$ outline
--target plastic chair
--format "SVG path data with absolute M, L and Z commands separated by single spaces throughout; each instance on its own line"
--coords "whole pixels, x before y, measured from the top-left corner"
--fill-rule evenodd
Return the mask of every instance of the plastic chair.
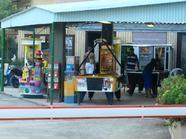
M 184 73 L 183 69 L 179 68 L 175 68 L 171 70 L 169 74 L 169 76 L 173 76 L 180 75 L 184 74 Z

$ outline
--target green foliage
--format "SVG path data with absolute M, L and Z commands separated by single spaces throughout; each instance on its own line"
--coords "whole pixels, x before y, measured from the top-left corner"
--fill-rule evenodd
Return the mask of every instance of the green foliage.
M 163 80 L 162 85 L 162 86 L 159 90 L 159 94 L 157 99 L 159 104 L 186 104 L 186 78 L 183 77 L 185 76 L 180 76 L 180 75 L 178 76 L 172 76 L 168 78 Z M 173 123 L 178 121 L 182 123 L 180 124 L 186 124 L 186 119 L 180 118 L 171 118 L 173 119 L 169 119 L 169 125 L 173 125 Z
M 0 0 L 0 19 L 2 19 L 12 14 L 17 12 L 18 11 L 17 6 L 12 4 L 11 0 Z
M 184 76 L 173 76 L 168 78 L 163 81 L 162 86 L 159 91 L 158 100 L 159 103 L 162 104 L 186 104 L 186 78 L 185 80 Z
M 18 9 L 16 5 L 11 3 L 13 2 L 10 0 L 0 0 L 0 20 L 17 12 L 18 12 Z M 11 57 L 9 54 L 10 51 L 16 51 L 14 46 L 15 42 L 14 40 L 9 40 L 12 38 L 8 38 L 7 42 L 11 44 L 7 45 L 12 47 L 7 48 L 6 46 L 5 51 L 5 59 L 7 62 L 10 61 L 10 57 Z M 0 33 L 0 48 L 1 48 L 1 31 Z M 0 49 L 0 53 L 1 53 L 1 49 Z M 11 48 L 11 50 L 8 49 Z
M 14 54 L 17 55 L 17 51 L 18 47 L 17 49 L 17 44 L 14 38 L 10 36 L 9 35 L 6 39 L 6 44 L 4 45 L 6 45 L 4 49 L 4 59 L 6 63 L 10 63 L 11 62 L 11 58 L 12 58 Z M 1 48 L 2 45 L 0 40 L 0 58 L 1 56 L 2 46 Z M 1 35 L 0 38 L 1 40 Z

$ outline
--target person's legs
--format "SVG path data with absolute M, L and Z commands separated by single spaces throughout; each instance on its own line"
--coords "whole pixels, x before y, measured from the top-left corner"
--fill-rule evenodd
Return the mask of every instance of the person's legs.
M 145 97 L 148 97 L 149 95 L 149 89 L 146 88 L 145 91 Z
M 90 100 L 91 100 L 94 94 L 94 92 L 88 92 L 88 96 Z
M 140 94 L 143 90 L 143 83 L 139 83 L 138 86 L 138 90 Z
M 126 92 L 128 92 L 130 96 L 132 96 L 134 92 L 136 86 L 135 75 L 133 74 L 128 74 L 129 86 L 128 84 L 129 90 Z
M 136 83 L 131 83 L 130 85 L 129 92 L 128 92 L 130 96 L 132 96 L 134 92 L 136 85 Z
M 153 85 L 152 89 L 152 93 L 153 97 L 157 97 L 157 92 L 158 88 L 157 90 L 157 85 Z
M 153 97 L 153 95 L 151 91 L 151 88 L 147 88 L 149 89 L 145 89 L 145 96 L 148 97 Z

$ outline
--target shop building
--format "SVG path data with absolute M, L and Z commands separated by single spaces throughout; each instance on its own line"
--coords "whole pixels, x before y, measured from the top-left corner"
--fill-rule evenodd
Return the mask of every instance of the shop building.
M 181 36 L 185 36 L 182 33 L 186 31 L 185 23 L 186 21 L 184 14 L 186 2 L 183 0 L 159 1 L 153 2 L 141 1 L 138 3 L 129 2 L 127 1 L 125 2 L 121 0 L 113 3 L 104 4 L 102 0 L 96 1 L 76 3 L 50 5 L 33 7 L 23 12 L 21 12 L 15 15 L 2 20 L 2 28 L 7 28 L 16 27 L 20 28 L 30 26 L 37 26 L 37 27 L 45 25 L 47 26 L 54 23 L 54 30 L 55 53 L 61 55 L 60 57 L 55 57 L 55 60 L 59 62 L 64 66 L 65 52 L 65 40 L 64 35 L 68 34 L 64 27 L 72 28 L 71 27 L 75 28 L 75 30 L 70 29 L 75 38 L 75 55 L 83 57 L 82 56 L 84 53 L 89 41 L 86 40 L 87 37 L 90 38 L 89 36 L 96 36 L 96 37 L 100 35 L 99 31 L 100 31 L 101 21 L 108 21 L 112 22 L 116 25 L 114 29 L 116 36 L 120 37 L 125 43 L 141 43 L 141 39 L 145 43 L 170 43 L 175 47 L 174 51 L 177 55 L 175 56 L 177 60 L 175 66 L 176 64 L 179 66 L 179 60 L 183 59 L 181 55 L 177 52 L 184 52 L 181 50 L 185 50 L 184 45 L 184 37 L 182 37 L 181 43 L 182 47 L 176 46 L 177 44 L 180 45 L 179 39 L 177 43 L 177 32 L 180 32 Z M 146 27 L 146 23 L 155 23 L 155 28 L 150 28 Z M 34 15 L 38 14 L 37 20 L 34 20 Z M 22 20 L 26 18 L 29 20 Z M 90 26 L 96 23 L 96 25 Z M 181 61 L 180 65 L 183 65 Z M 63 67 L 61 71 L 64 71 Z M 60 7 L 65 6 L 62 8 Z
M 174 49 L 173 66 L 176 67 L 183 67 L 184 63 L 184 55 L 177 55 L 177 50 L 180 54 L 180 52 L 184 52 L 184 48 L 180 39 L 184 37 L 184 31 L 182 31 L 182 29 L 176 31 L 176 30 L 172 29 L 177 27 L 173 27 L 169 25 L 161 24 L 156 23 L 158 24 L 155 25 L 160 27 L 151 28 L 153 29 L 134 23 L 123 23 L 122 27 L 119 28 L 115 30 L 116 34 L 116 37 L 120 37 L 124 44 L 125 43 L 135 43 L 148 44 L 146 43 L 153 44 L 153 43 L 160 44 L 172 44 L 172 45 Z M 101 35 L 101 29 L 100 25 L 94 25 L 90 24 L 92 25 L 85 25 L 87 26 L 80 25 L 80 27 L 76 28 L 69 28 L 66 33 L 66 34 L 70 36 L 66 38 L 72 39 L 71 40 L 73 45 L 71 49 L 72 49 L 72 53 L 68 55 L 83 55 L 87 48 L 82 48 L 88 46 L 90 42 L 88 39 L 94 37 L 100 37 Z M 14 4 L 15 2 L 19 8 L 27 8 L 31 6 L 43 4 L 65 3 L 68 2 L 89 1 L 91 0 L 72 0 L 68 1 L 64 0 L 49 0 L 45 1 L 35 0 L 30 0 L 22 2 L 21 0 L 13 0 Z M 21 45 L 21 39 L 28 36 L 34 32 L 26 31 L 20 31 L 19 29 L 18 34 L 18 49 L 19 47 L 18 55 L 19 59 L 24 57 L 23 53 L 25 51 Z M 43 27 L 41 28 L 36 29 L 36 34 L 41 34 L 37 36 L 42 36 L 46 45 L 47 42 L 49 33 L 49 28 L 47 27 Z M 84 40 L 79 39 L 81 36 L 81 39 L 83 35 Z M 183 34 L 183 37 L 179 37 L 182 36 Z M 93 45 L 93 42 L 92 44 L 89 45 Z

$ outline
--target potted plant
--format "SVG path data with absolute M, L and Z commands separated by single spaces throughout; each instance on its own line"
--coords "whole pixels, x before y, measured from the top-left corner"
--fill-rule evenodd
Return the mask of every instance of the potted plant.
M 162 87 L 159 89 L 159 93 L 157 99 L 159 104 L 177 104 L 175 105 L 183 104 L 181 105 L 186 104 L 186 79 L 184 76 L 179 76 L 181 75 L 177 76 L 171 76 L 162 81 Z M 171 136 L 172 139 L 184 139 L 186 136 L 186 119 L 182 118 L 173 118 L 168 120 L 169 129 Z

